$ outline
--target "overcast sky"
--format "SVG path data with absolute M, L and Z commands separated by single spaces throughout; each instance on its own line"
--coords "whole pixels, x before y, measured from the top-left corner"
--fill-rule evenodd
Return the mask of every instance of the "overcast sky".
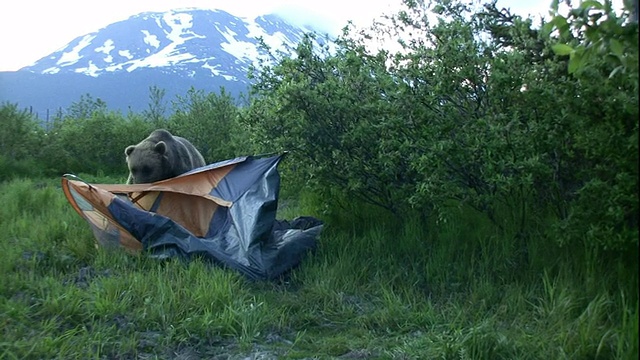
M 275 12 L 292 15 L 295 20 L 311 23 L 319 23 L 325 31 L 338 32 L 350 19 L 357 25 L 365 26 L 382 13 L 391 13 L 400 8 L 401 0 L 239 0 L 115 0 L 98 2 L 83 0 L 5 0 L 0 3 L 0 71 L 15 71 L 34 62 L 64 46 L 75 38 L 100 29 L 112 23 L 126 19 L 133 15 L 147 11 L 165 11 L 169 9 L 191 7 L 210 9 L 221 9 L 237 16 L 252 18 L 256 16 Z M 498 0 L 498 5 L 510 8 L 520 14 L 546 14 L 551 0 Z

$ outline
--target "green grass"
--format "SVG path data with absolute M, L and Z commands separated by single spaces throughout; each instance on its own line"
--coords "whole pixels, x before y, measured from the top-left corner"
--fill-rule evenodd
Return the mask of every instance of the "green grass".
M 44 358 L 81 359 L 208 357 L 319 358 L 443 359 L 636 359 L 638 355 L 638 290 L 637 261 L 613 267 L 597 264 L 603 254 L 592 254 L 554 247 L 553 242 L 545 238 L 528 239 L 525 253 L 506 233 L 499 233 L 479 215 L 459 209 L 437 222 L 391 219 L 378 210 L 352 206 L 333 213 L 320 212 L 311 198 L 288 199 L 278 218 L 290 219 L 303 214 L 323 218 L 327 223 L 317 249 L 284 281 L 268 283 L 250 282 L 234 272 L 213 267 L 201 262 L 157 261 L 115 250 L 96 249 L 90 229 L 65 200 L 57 180 L 16 180 L 0 185 L 0 256 L 0 359 Z M 87 181 L 116 183 L 120 180 L 94 176 Z

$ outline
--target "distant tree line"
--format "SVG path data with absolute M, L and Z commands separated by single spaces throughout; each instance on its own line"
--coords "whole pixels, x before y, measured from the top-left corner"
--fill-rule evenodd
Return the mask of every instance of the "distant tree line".
M 105 102 L 86 94 L 64 111 L 60 111 L 47 123 L 42 123 L 27 110 L 20 110 L 16 104 L 4 104 L 0 109 L 0 116 L 3 126 L 0 132 L 0 164 L 4 178 L 29 175 L 60 175 L 66 173 L 98 173 L 127 176 L 124 152 L 125 147 L 139 142 L 155 129 L 164 128 L 188 138 L 198 147 L 209 162 L 223 160 L 236 154 L 247 154 L 252 152 L 238 123 L 240 109 L 233 98 L 223 89 L 218 93 L 206 93 L 192 88 L 184 97 L 177 97 L 172 103 L 173 113 L 168 117 L 163 116 L 165 108 L 169 106 L 164 98 L 164 90 L 151 86 L 149 108 L 141 113 L 131 112 L 125 115 L 109 110 Z

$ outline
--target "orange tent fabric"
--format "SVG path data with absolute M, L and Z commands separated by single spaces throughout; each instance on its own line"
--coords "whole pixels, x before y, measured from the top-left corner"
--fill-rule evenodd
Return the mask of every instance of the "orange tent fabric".
M 71 205 L 90 224 L 99 246 L 121 246 L 132 252 L 139 252 L 143 250 L 151 256 L 162 258 L 179 256 L 186 259 L 196 256 L 204 257 L 219 265 L 236 269 L 253 279 L 271 279 L 281 275 L 298 264 L 307 252 L 315 248 L 317 238 L 322 230 L 322 222 L 312 217 L 300 217 L 291 222 L 275 220 L 280 181 L 277 166 L 284 155 L 266 157 L 241 157 L 209 165 L 171 179 L 149 184 L 126 185 L 112 184 L 90 184 L 72 175 L 65 175 L 62 179 L 62 188 Z

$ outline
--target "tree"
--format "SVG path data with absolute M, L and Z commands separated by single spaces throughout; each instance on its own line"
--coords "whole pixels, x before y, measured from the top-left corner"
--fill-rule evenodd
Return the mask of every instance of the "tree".
M 143 115 L 147 121 L 151 122 L 155 128 L 162 128 L 166 126 L 166 117 L 167 106 L 164 99 L 166 92 L 166 90 L 158 87 L 154 85 L 149 87 L 149 100 L 148 109 L 143 111 Z
M 255 76 L 251 105 L 244 115 L 254 138 L 269 151 L 289 150 L 301 181 L 389 209 L 400 216 L 413 211 L 440 214 L 452 207 L 472 207 L 492 220 L 499 227 L 515 229 L 524 247 L 543 222 L 548 236 L 574 246 L 623 250 L 637 245 L 637 220 L 638 100 L 632 65 L 624 70 L 632 77 L 610 76 L 613 66 L 604 60 L 585 67 L 579 77 L 569 73 L 567 57 L 554 54 L 551 45 L 559 40 L 546 37 L 547 32 L 534 28 L 531 21 L 498 9 L 495 2 L 477 6 L 460 1 L 431 1 L 406 1 L 407 8 L 392 19 L 402 50 L 397 53 L 371 52 L 359 41 L 346 35 L 335 42 L 336 52 L 319 51 L 308 38 L 300 44 L 293 58 L 281 58 L 272 66 L 265 66 Z M 575 28 L 576 39 L 585 37 Z
M 559 8 L 559 0 L 555 0 L 552 4 L 551 12 L 552 20 L 543 28 L 548 37 L 554 29 L 558 34 L 557 43 L 553 45 L 553 50 L 557 55 L 569 55 L 569 74 L 579 73 L 590 65 L 596 65 L 607 64 L 613 68 L 610 72 L 609 77 L 620 76 L 631 76 L 635 84 L 637 92 L 638 74 L 638 1 L 625 0 L 622 13 L 616 13 L 611 0 L 596 1 L 596 0 L 583 1 L 576 7 L 571 8 L 571 2 L 566 2 L 570 9 L 567 16 L 561 14 Z
M 42 152 L 43 131 L 36 119 L 30 112 L 25 109 L 20 111 L 17 104 L 7 103 L 0 104 L 0 180 L 4 180 L 18 176 L 24 176 L 41 175 L 42 172 L 38 162 L 39 158 Z
M 43 131 L 33 116 L 25 109 L 20 111 L 17 104 L 5 103 L 0 106 L 0 155 L 3 159 L 13 161 L 18 161 L 33 157 L 40 152 L 40 141 Z
M 178 96 L 173 103 L 173 112 L 168 122 L 169 130 L 190 140 L 203 155 L 208 163 L 227 159 L 246 154 L 248 149 L 244 130 L 238 121 L 239 111 L 232 96 L 221 87 L 219 94 L 209 93 L 191 88 L 185 96 Z
M 291 161 L 299 180 L 316 187 L 317 191 L 337 190 L 340 194 L 358 198 L 365 202 L 377 205 L 398 214 L 408 206 L 405 187 L 410 185 L 410 170 L 399 150 L 403 139 L 392 134 L 389 125 L 397 123 L 400 119 L 390 119 L 401 115 L 394 110 L 393 97 L 397 85 L 386 67 L 387 52 L 368 53 L 362 43 L 345 38 L 336 41 L 337 51 L 333 55 L 325 49 L 315 48 L 312 35 L 307 35 L 299 45 L 293 58 L 283 57 L 274 67 L 265 67 L 256 76 L 257 82 L 253 89 L 251 106 L 245 118 L 265 151 L 290 151 Z
M 619 14 L 614 11 L 610 0 L 599 1 L 585 1 L 570 9 L 567 16 L 560 15 L 558 0 L 553 3 L 551 12 L 554 16 L 551 22 L 545 26 L 545 34 L 553 45 L 554 52 L 561 57 L 569 56 L 568 69 L 582 89 L 581 97 L 590 100 L 589 113 L 576 118 L 578 131 L 574 133 L 572 139 L 576 151 L 582 154 L 586 166 L 579 174 L 585 180 L 576 191 L 575 201 L 570 204 L 570 215 L 556 226 L 562 241 L 574 243 L 584 238 L 584 228 L 589 242 L 598 244 L 606 249 L 636 247 L 638 243 L 638 40 L 638 2 L 625 1 L 623 11 Z M 562 105 L 558 110 L 571 114 L 580 110 Z

